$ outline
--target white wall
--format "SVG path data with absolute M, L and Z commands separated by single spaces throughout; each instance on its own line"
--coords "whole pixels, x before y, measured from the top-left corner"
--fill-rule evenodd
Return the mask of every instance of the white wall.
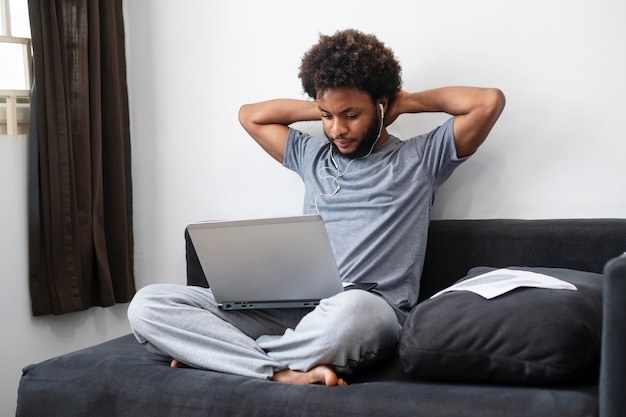
M 626 108 L 626 52 L 624 48 L 626 4 L 620 0 L 499 2 L 491 0 L 404 1 L 322 0 L 312 3 L 286 1 L 125 0 L 134 172 L 136 271 L 138 287 L 155 282 L 184 282 L 183 228 L 190 220 L 267 216 L 299 213 L 302 191 L 298 178 L 265 155 L 247 136 L 236 120 L 240 104 L 277 97 L 302 97 L 297 75 L 300 58 L 321 32 L 327 34 L 350 26 L 374 34 L 394 49 L 403 67 L 405 88 L 412 91 L 446 85 L 496 86 L 507 94 L 507 108 L 487 142 L 441 189 L 434 210 L 435 218 L 525 218 L 626 217 L 626 168 L 622 161 L 626 148 L 626 136 L 620 123 Z M 0 271 L 6 285 L 0 297 L 0 321 L 4 335 L 4 360 L 0 366 L 0 415 L 14 414 L 16 385 L 23 365 L 126 333 L 125 305 L 56 317 L 30 318 L 27 284 L 25 140 L 0 138 L 0 219 L 2 226 Z M 435 115 L 402 116 L 389 130 L 404 137 L 431 129 L 443 119 Z
M 255 1 L 223 2 L 155 0 L 127 2 L 130 31 L 130 67 L 139 283 L 159 281 L 183 282 L 184 267 L 182 229 L 191 220 L 290 214 L 299 212 L 302 190 L 298 178 L 265 155 L 238 124 L 237 114 L 240 104 L 277 97 L 303 97 L 297 73 L 302 53 L 318 40 L 318 32 L 328 34 L 351 26 L 375 34 L 395 51 L 403 67 L 405 89 L 412 91 L 447 85 L 496 86 L 507 94 L 507 107 L 488 140 L 471 160 L 464 164 L 441 189 L 434 210 L 435 218 L 482 218 L 625 217 L 626 209 L 626 169 L 622 162 L 626 141 L 620 122 L 626 109 L 626 51 L 621 44 L 626 35 L 622 17 L 626 16 L 626 3 L 619 0 L 498 2 L 489 0 L 406 1 L 321 0 L 305 6 L 293 1 Z M 403 137 L 431 129 L 444 118 L 436 115 L 405 115 L 389 129 Z

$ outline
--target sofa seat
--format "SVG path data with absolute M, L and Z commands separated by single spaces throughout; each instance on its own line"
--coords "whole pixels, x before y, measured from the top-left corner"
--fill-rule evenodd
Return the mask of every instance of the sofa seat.
M 355 374 L 348 387 L 336 387 L 288 385 L 195 369 L 172 369 L 167 360 L 151 353 L 137 343 L 131 334 L 98 345 L 25 367 L 19 396 L 32 401 L 19 401 L 18 416 L 177 416 L 316 416 L 398 416 L 460 417 L 505 416 L 593 416 L 598 414 L 597 384 L 562 387 L 525 387 L 423 382 L 404 380 L 398 359 L 383 362 L 363 375 Z

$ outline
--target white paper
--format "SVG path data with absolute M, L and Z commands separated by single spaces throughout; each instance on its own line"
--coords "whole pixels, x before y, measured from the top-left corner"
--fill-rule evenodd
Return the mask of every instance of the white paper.
M 434 298 L 444 293 L 452 291 L 471 291 L 487 299 L 491 299 L 517 288 L 524 287 L 528 287 L 554 289 L 577 290 L 577 288 L 572 284 L 547 275 L 533 272 L 509 269 L 504 268 L 496 270 L 483 274 L 453 285 L 435 294 L 430 298 Z

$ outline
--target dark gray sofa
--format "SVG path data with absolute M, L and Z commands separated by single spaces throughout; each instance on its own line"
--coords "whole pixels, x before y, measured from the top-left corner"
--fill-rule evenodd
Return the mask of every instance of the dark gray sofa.
M 450 285 L 476 266 L 506 267 L 513 266 L 563 268 L 605 274 L 602 280 L 604 295 L 602 328 L 601 363 L 591 377 L 574 383 L 550 384 L 522 384 L 460 381 L 432 378 L 421 378 L 404 373 L 405 362 L 399 357 L 359 370 L 348 378 L 350 385 L 346 387 L 301 386 L 287 385 L 206 371 L 168 368 L 168 361 L 149 353 L 129 335 L 25 367 L 19 385 L 16 415 L 21 417 L 52 416 L 310 416 L 394 416 L 456 417 L 557 416 L 579 417 L 588 416 L 615 417 L 626 415 L 626 401 L 622 391 L 626 383 L 626 254 L 626 219 L 506 220 L 444 220 L 431 222 L 422 285 L 421 300 Z M 193 248 L 187 239 L 188 285 L 206 285 Z

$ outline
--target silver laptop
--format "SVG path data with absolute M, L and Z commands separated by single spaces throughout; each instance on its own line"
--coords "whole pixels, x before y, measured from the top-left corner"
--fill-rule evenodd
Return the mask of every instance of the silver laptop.
M 188 231 L 204 273 L 220 308 L 226 310 L 270 308 L 285 308 L 314 307 L 323 299 L 344 291 L 324 224 L 319 214 L 303 216 L 263 219 L 193 223 L 188 225 Z

